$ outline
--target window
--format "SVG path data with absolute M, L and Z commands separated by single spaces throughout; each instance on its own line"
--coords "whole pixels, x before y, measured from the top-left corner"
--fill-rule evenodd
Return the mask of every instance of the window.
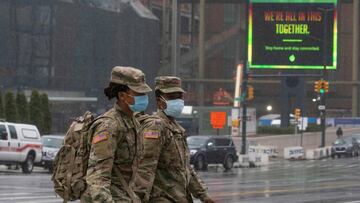
M 24 138 L 37 139 L 39 137 L 37 131 L 30 129 L 22 129 L 22 131 Z
M 10 133 L 11 140 L 12 139 L 17 139 L 18 137 L 17 138 L 17 133 L 15 127 L 11 125 L 8 125 Z
M 7 131 L 5 125 L 0 125 L 0 140 L 8 140 L 8 138 L 7 135 L 8 137 Z
M 230 142 L 229 139 L 215 139 L 215 146 L 229 146 Z
M 188 34 L 190 31 L 190 26 L 189 28 L 190 21 L 191 20 L 187 17 L 182 16 L 180 21 L 181 25 L 181 33 L 184 34 Z

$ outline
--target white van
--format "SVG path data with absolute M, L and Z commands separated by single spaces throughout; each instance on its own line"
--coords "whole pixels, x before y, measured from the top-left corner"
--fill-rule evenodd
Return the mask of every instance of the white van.
M 41 137 L 37 127 L 33 125 L 4 122 L 0 122 L 0 164 L 20 164 L 22 169 L 23 173 L 31 173 L 33 169 L 34 163 L 41 162 L 42 152 L 42 146 Z

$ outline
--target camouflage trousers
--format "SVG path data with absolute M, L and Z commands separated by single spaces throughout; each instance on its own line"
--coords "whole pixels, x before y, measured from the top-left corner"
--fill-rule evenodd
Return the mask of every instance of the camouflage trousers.
M 99 191 L 91 191 L 88 189 L 82 194 L 80 203 L 132 203 L 132 202 L 131 198 L 127 195 L 127 193 L 116 187 L 111 186 L 111 196 L 109 195 L 104 195 L 98 194 L 101 192 Z

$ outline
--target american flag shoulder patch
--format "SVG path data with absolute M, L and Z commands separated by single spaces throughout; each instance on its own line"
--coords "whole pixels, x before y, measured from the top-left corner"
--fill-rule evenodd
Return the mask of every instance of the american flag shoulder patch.
M 95 144 L 102 141 L 107 140 L 109 137 L 109 132 L 105 131 L 106 132 L 102 132 L 97 134 L 93 137 L 92 143 Z
M 143 132 L 144 138 L 151 139 L 158 139 L 160 135 L 160 131 L 156 130 L 147 130 Z

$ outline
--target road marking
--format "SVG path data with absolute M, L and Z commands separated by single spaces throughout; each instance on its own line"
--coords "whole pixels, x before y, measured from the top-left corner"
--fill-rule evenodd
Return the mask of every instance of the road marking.
M 4 186 L 0 185 L 0 189 L 19 189 L 30 190 L 41 191 L 45 192 L 46 191 L 52 191 L 53 193 L 54 189 L 52 188 L 39 188 L 29 187 L 13 186 Z
M 64 201 L 61 199 L 48 199 L 46 200 L 35 200 L 37 201 L 31 200 L 27 201 L 17 202 L 18 203 L 53 203 L 58 202 L 56 203 L 61 203 Z
M 52 196 L 32 196 L 16 197 L 0 197 L 0 200 L 17 200 L 32 199 L 41 199 L 52 198 L 56 198 L 56 196 L 54 195 Z
M 10 194 L 0 194 L 0 196 L 6 196 L 10 195 L 14 196 L 21 195 L 28 195 L 32 193 L 12 193 Z
M 250 195 L 263 194 L 282 193 L 286 193 L 302 191 L 313 191 L 317 190 L 320 191 L 326 189 L 346 188 L 347 187 L 359 186 L 359 183 L 353 184 L 347 184 L 332 186 L 324 186 L 316 187 L 310 188 L 312 187 L 306 188 L 284 189 L 270 190 L 272 189 L 254 191 L 236 192 L 211 192 L 211 195 L 215 198 L 219 198 L 233 196 L 243 196 Z

